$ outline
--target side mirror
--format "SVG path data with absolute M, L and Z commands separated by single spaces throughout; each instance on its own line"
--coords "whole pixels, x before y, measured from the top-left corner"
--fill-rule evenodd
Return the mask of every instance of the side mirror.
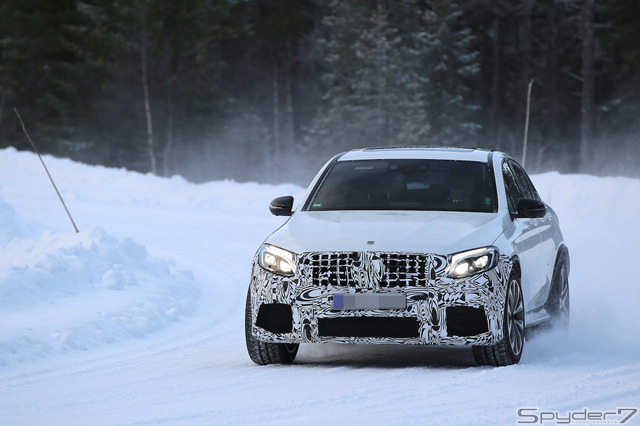
M 269 209 L 272 214 L 278 216 L 292 216 L 292 210 L 294 198 L 291 196 L 282 196 L 284 197 L 279 197 L 273 200 L 270 204 Z
M 547 213 L 547 209 L 546 205 L 542 202 L 538 200 L 526 198 L 519 198 L 517 205 L 517 217 L 524 218 L 539 218 L 543 217 Z

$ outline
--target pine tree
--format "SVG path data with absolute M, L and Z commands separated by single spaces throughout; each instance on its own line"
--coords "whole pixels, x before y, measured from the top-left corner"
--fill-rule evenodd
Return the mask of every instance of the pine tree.
M 54 2 L 41 0 L 28 2 L 13 1 L 0 3 L 0 28 L 3 34 L 0 44 L 0 96 L 7 107 L 17 108 L 28 123 L 32 134 L 38 141 L 43 151 L 73 155 L 74 151 L 87 145 L 68 143 L 83 138 L 85 127 L 94 112 L 94 100 L 100 93 L 100 86 L 95 84 L 103 75 L 104 62 L 100 51 L 101 41 L 95 30 L 92 6 L 72 0 Z M 3 144 L 16 144 L 16 140 L 21 140 L 15 118 L 5 112 L 2 117 L 4 133 Z
M 325 77 L 327 88 L 325 109 L 314 127 L 316 139 L 331 140 L 340 147 L 370 145 L 413 144 L 474 144 L 478 125 L 473 114 L 476 108 L 469 99 L 469 82 L 478 72 L 478 54 L 473 52 L 471 45 L 473 38 L 469 30 L 460 27 L 458 20 L 460 13 L 455 3 L 448 0 L 428 1 L 424 9 L 420 7 L 424 2 L 406 0 L 402 2 L 376 2 L 375 6 L 355 1 L 341 1 L 332 3 L 332 13 L 326 21 L 330 36 L 327 42 L 327 73 Z
M 426 140 L 427 144 L 446 145 L 475 145 L 479 126 L 476 114 L 478 107 L 470 97 L 471 93 L 470 87 L 479 72 L 479 53 L 473 50 L 474 37 L 469 28 L 465 28 L 460 24 L 461 12 L 456 3 L 449 0 L 435 0 L 427 2 L 427 7 L 422 14 L 423 29 L 413 34 L 416 54 L 419 58 L 422 75 L 421 81 L 426 83 L 422 87 L 425 93 L 428 119 L 431 128 Z
M 336 1 L 331 4 L 332 13 L 324 21 L 330 35 L 326 41 L 326 66 L 328 71 L 323 78 L 327 88 L 324 109 L 314 127 L 315 136 L 329 146 L 331 150 L 340 149 L 351 146 L 386 145 L 397 143 L 407 133 L 406 116 L 408 109 L 415 107 L 414 98 L 409 92 L 410 86 L 407 82 L 410 77 L 405 66 L 407 53 L 400 30 L 394 26 L 386 2 L 379 1 L 372 5 L 356 1 Z

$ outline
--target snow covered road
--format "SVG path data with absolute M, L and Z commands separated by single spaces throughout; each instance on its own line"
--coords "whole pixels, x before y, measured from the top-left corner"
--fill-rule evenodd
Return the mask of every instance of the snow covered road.
M 0 152 L 0 425 L 53 424 L 170 424 L 325 423 L 510 424 L 529 422 L 555 412 L 560 415 L 616 411 L 606 419 L 620 422 L 630 411 L 616 412 L 620 409 L 640 408 L 640 309 L 640 279 L 635 271 L 640 244 L 640 229 L 636 217 L 640 207 L 640 180 L 547 173 L 533 177 L 541 196 L 557 210 L 571 255 L 572 326 L 568 334 L 548 333 L 531 336 L 519 365 L 500 368 L 475 367 L 469 350 L 452 348 L 316 345 L 302 346 L 295 365 L 256 367 L 245 353 L 243 330 L 244 304 L 252 256 L 263 238 L 284 220 L 268 214 L 267 203 L 276 196 L 300 194 L 300 187 L 218 182 L 196 185 L 178 178 L 166 179 L 46 157 L 46 161 L 82 233 L 75 235 L 35 155 L 5 149 Z M 640 424 L 639 413 L 624 424 Z

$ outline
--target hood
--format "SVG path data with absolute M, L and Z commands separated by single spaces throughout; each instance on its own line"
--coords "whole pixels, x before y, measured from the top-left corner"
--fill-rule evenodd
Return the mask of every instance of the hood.
M 502 223 L 497 213 L 388 211 L 338 211 L 316 212 L 298 211 L 283 226 L 267 238 L 266 242 L 297 253 L 324 251 L 389 251 L 394 252 L 448 254 L 492 244 L 503 231 Z

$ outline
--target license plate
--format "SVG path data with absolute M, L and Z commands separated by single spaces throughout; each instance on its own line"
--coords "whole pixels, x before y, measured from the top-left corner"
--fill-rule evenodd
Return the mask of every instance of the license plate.
M 335 294 L 333 297 L 333 310 L 348 310 L 371 309 L 404 309 L 406 306 L 406 298 L 404 294 L 380 294 L 365 293 L 361 294 Z

